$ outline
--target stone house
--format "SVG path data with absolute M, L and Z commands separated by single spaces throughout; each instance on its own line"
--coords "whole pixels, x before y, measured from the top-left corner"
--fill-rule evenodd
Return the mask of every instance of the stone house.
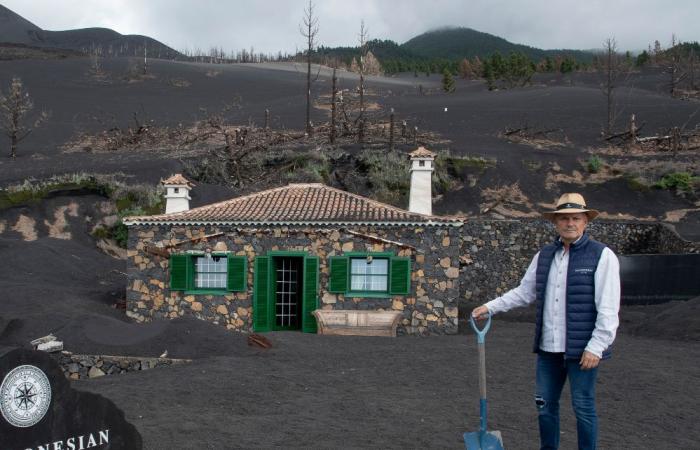
M 168 214 L 125 218 L 125 224 L 129 227 L 128 260 L 127 315 L 139 321 L 192 316 L 240 331 L 300 330 L 306 332 L 317 332 L 314 310 L 355 310 L 400 311 L 398 334 L 456 334 L 458 325 L 459 267 L 461 220 L 431 215 L 430 184 L 434 155 L 422 147 L 411 154 L 411 203 L 417 211 L 405 210 L 321 184 L 292 184 L 189 210 L 189 191 L 194 186 L 179 174 L 165 181 Z

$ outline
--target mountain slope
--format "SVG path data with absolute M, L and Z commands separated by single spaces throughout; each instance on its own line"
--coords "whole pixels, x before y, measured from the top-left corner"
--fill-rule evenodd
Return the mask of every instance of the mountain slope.
M 33 44 L 32 33 L 40 32 L 41 28 L 30 22 L 2 5 L 0 5 L 0 42 L 16 43 L 23 44 Z
M 534 60 L 566 54 L 574 57 L 580 61 L 591 61 L 593 54 L 579 50 L 545 50 L 525 45 L 512 43 L 500 37 L 468 28 L 443 28 L 424 33 L 413 38 L 400 46 L 402 48 L 424 58 L 434 58 L 457 59 L 478 57 L 482 58 L 496 52 L 507 54 L 511 52 L 521 52 Z
M 138 35 L 123 35 L 113 30 L 105 28 L 90 28 L 59 31 L 50 31 L 42 29 L 0 4 L 0 43 L 22 44 L 35 47 L 56 48 L 85 52 L 98 48 L 103 55 L 116 56 L 143 56 L 145 45 L 149 56 L 167 59 L 184 58 L 182 54 L 162 43 L 150 37 Z

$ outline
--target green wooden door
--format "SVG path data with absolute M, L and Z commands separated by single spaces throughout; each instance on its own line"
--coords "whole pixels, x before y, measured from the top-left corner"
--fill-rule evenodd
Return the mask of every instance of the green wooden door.
M 271 295 L 270 282 L 270 266 L 271 258 L 266 256 L 259 256 L 255 258 L 254 269 L 253 315 L 253 323 L 254 331 L 259 332 L 270 331 L 272 326 L 273 316 L 272 318 L 274 296 Z
M 316 319 L 312 313 L 318 306 L 318 286 L 319 258 L 315 256 L 306 256 L 304 260 L 302 311 L 302 331 L 308 333 L 317 333 L 317 328 Z

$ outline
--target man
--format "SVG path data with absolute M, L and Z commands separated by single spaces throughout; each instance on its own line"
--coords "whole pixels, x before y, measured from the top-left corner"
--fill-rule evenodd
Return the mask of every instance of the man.
M 562 389 L 568 377 L 571 389 L 573 409 L 577 418 L 578 449 L 595 449 L 597 438 L 597 417 L 595 407 L 595 385 L 599 361 L 610 357 L 610 347 L 616 335 L 620 297 L 619 262 L 614 253 L 603 244 L 593 240 L 586 233 L 587 224 L 598 216 L 598 211 L 587 208 L 583 197 L 575 192 L 561 195 L 554 211 L 544 212 L 543 216 L 554 224 L 559 237 L 556 241 L 543 247 L 533 258 L 519 286 L 500 297 L 474 309 L 471 315 L 478 319 L 490 314 L 495 314 L 536 302 L 536 327 L 533 351 L 537 354 L 535 403 L 538 409 L 541 449 L 557 449 L 559 445 L 559 401 Z

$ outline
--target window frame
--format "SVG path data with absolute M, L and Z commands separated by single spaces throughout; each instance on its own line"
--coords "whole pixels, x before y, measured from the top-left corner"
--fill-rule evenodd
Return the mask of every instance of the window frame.
M 221 257 L 225 258 L 226 264 L 226 272 L 217 272 L 225 274 L 225 286 L 221 288 L 211 288 L 213 287 L 201 288 L 195 287 L 196 279 L 196 258 L 207 256 L 205 251 L 187 251 L 182 253 L 177 253 L 177 255 L 185 256 L 189 259 L 185 276 L 187 288 L 183 289 L 174 289 L 170 287 L 170 291 L 175 291 L 182 292 L 186 295 L 225 295 L 231 292 L 243 292 L 247 291 L 247 285 L 248 261 L 246 257 L 238 256 L 229 251 L 223 252 L 211 252 L 212 257 Z M 245 280 L 241 289 L 229 289 L 229 269 L 231 262 L 230 257 L 239 257 L 243 263 L 243 279 Z M 172 284 L 172 267 L 169 267 L 168 274 Z
M 390 298 L 393 296 L 390 292 L 391 288 L 391 258 L 395 256 L 392 252 L 348 252 L 341 255 L 348 258 L 347 279 L 347 283 L 345 297 Z M 352 263 L 353 259 L 365 259 L 369 256 L 372 256 L 373 260 L 378 259 L 387 260 L 386 286 L 386 290 L 382 291 L 374 290 L 352 290 Z
M 192 289 L 198 291 L 226 291 L 227 287 L 228 269 L 228 255 L 211 253 L 211 258 L 215 258 L 223 259 L 223 265 L 226 270 L 222 272 L 197 272 L 198 263 L 198 259 L 207 257 L 206 253 L 202 255 L 191 255 L 193 268 L 192 275 Z M 224 287 L 197 287 L 197 274 L 224 274 Z

